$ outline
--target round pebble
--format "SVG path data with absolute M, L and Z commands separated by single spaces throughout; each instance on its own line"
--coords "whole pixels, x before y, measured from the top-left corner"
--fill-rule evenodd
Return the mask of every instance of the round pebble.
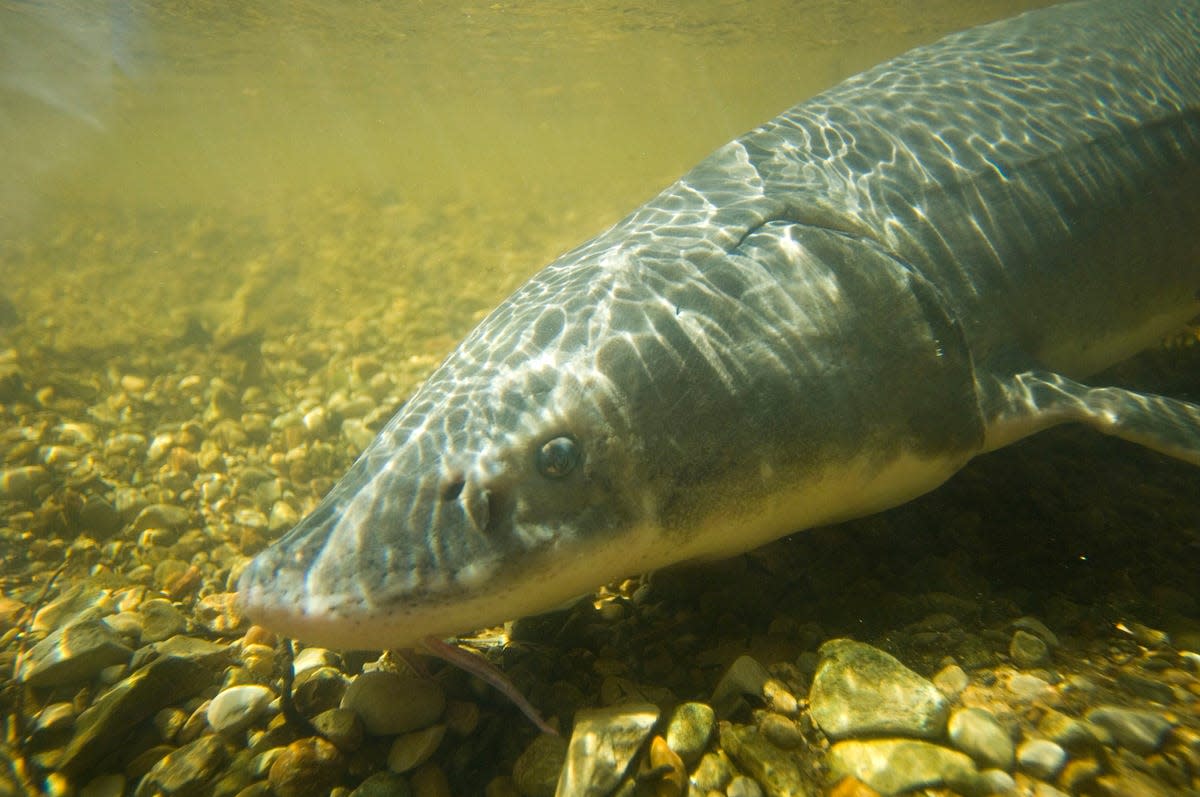
M 268 780 L 276 797 L 327 797 L 330 790 L 340 782 L 346 767 L 344 758 L 334 745 L 317 737 L 308 737 L 289 744 L 273 763 L 270 769 Z
M 951 716 L 948 723 L 948 733 L 950 740 L 955 748 L 969 755 L 982 768 L 994 768 L 1007 771 L 1012 769 L 1014 761 L 1014 745 L 1008 733 L 990 712 L 977 708 L 966 708 L 955 711 Z
M 403 734 L 394 741 L 389 751 L 387 762 L 388 769 L 401 774 L 416 768 L 431 758 L 444 738 L 446 730 L 445 724 L 437 724 L 418 731 Z
M 359 675 L 349 686 L 342 700 L 341 706 L 354 712 L 362 719 L 365 730 L 372 735 L 395 735 L 431 726 L 441 717 L 445 707 L 445 695 L 440 685 L 435 681 L 407 676 L 384 670 L 373 670 Z
M 668 746 L 689 765 L 698 761 L 706 749 L 716 727 L 715 714 L 714 710 L 706 704 L 697 702 L 686 702 L 676 707 L 669 720 L 665 736 Z
M 236 733 L 250 726 L 265 712 L 274 696 L 269 688 L 258 685 L 240 685 L 221 690 L 209 703 L 206 714 L 209 725 L 218 732 L 231 734 Z
M 1064 766 L 1067 760 L 1067 753 L 1063 748 L 1053 742 L 1043 739 L 1035 739 L 1021 743 L 1016 752 L 1017 762 L 1021 770 L 1041 780 L 1052 780 Z

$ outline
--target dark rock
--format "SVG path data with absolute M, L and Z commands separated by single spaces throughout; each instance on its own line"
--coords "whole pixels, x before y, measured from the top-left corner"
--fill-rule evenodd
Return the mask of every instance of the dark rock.
M 119 748 L 141 723 L 165 707 L 181 703 L 196 694 L 209 684 L 212 676 L 208 668 L 196 662 L 176 657 L 163 657 L 134 672 L 103 695 L 77 719 L 76 734 L 68 745 L 59 764 L 59 769 L 69 777 L 76 777 L 90 771 L 104 757 Z

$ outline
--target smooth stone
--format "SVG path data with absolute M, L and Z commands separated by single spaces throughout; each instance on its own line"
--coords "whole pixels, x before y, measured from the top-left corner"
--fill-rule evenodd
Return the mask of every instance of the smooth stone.
M 159 642 L 187 631 L 187 621 L 183 613 L 168 601 L 163 599 L 152 599 L 144 602 L 139 606 L 137 611 L 145 619 L 142 626 L 141 641 L 145 643 Z
M 273 691 L 264 686 L 248 684 L 224 689 L 212 698 L 205 713 L 210 726 L 219 733 L 235 734 L 249 727 L 265 713 L 274 697 Z
M 361 721 L 357 714 L 347 709 L 338 709 L 326 710 L 312 719 L 313 727 L 325 738 L 331 742 L 343 752 L 348 754 L 357 751 L 363 744 L 365 732 Z
M 838 639 L 825 643 L 820 649 L 821 658 L 809 695 L 811 715 L 824 732 L 833 740 L 855 736 L 888 734 L 935 739 L 943 734 L 950 705 L 933 684 L 906 667 L 893 656 L 866 644 L 847 639 Z
M 268 779 L 275 797 L 327 797 L 331 789 L 339 783 L 346 769 L 345 759 L 333 744 L 317 737 L 308 737 L 290 743 L 271 765 Z
M 162 741 L 169 744 L 174 743 L 179 733 L 188 718 L 188 714 L 177 707 L 167 707 L 154 714 L 153 723 Z
M 955 698 L 965 690 L 969 683 L 969 677 L 963 668 L 957 664 L 951 664 L 939 671 L 932 679 L 933 684 L 942 694 L 951 699 Z
M 745 776 L 735 776 L 726 789 L 726 793 L 727 797 L 764 797 L 764 793 L 761 786 L 754 780 Z
M 241 613 L 236 600 L 236 593 L 227 592 L 205 595 L 196 602 L 193 611 L 193 616 L 196 621 L 211 633 L 224 636 L 236 633 L 247 625 L 247 621 Z
M 136 667 L 140 661 L 152 658 L 172 657 L 186 659 L 214 668 L 220 668 L 233 660 L 233 654 L 229 646 L 182 635 L 177 635 L 138 650 L 131 665 Z M 153 654 L 143 658 L 143 652 Z
M 406 779 L 401 776 L 389 771 L 375 773 L 367 778 L 350 793 L 347 797 L 412 797 L 412 791 Z
M 340 670 L 343 666 L 342 658 L 336 653 L 327 649 L 318 647 L 309 647 L 300 651 L 294 656 L 292 664 L 293 676 L 298 678 L 303 672 L 321 667 L 331 667 Z
M 807 779 L 800 765 L 800 758 L 790 751 L 783 750 L 773 744 L 754 727 L 722 723 L 720 730 L 720 743 L 738 769 L 746 773 L 761 785 L 771 797 L 781 797 L 785 795 L 809 795 L 810 791 Z
M 691 792 L 705 795 L 713 791 L 723 791 L 733 777 L 732 765 L 724 751 L 705 753 L 690 775 L 689 781 Z
M 1017 750 L 1017 761 L 1020 769 L 1036 778 L 1048 781 L 1053 780 L 1066 763 L 1067 759 L 1067 752 L 1056 743 L 1043 739 L 1034 739 L 1022 743 Z
M 1009 655 L 1015 665 L 1023 669 L 1031 669 L 1045 665 L 1049 660 L 1049 648 L 1041 638 L 1025 631 L 1017 629 L 1014 633 L 1009 646 Z
M 658 707 L 652 704 L 639 704 L 633 703 L 598 709 L 585 709 L 577 712 L 565 762 L 557 786 L 556 797 L 605 797 L 611 793 L 625 776 L 627 770 L 651 732 L 660 715 Z
M 979 773 L 978 786 L 978 793 L 986 795 L 1014 795 L 1018 794 L 1016 781 L 1008 772 L 998 769 L 986 769 Z
M 183 703 L 209 685 L 212 678 L 212 672 L 201 663 L 176 657 L 161 657 L 139 669 L 105 693 L 77 719 L 76 732 L 64 752 L 58 767 L 67 776 L 77 776 L 89 771 L 107 755 L 123 745 L 139 724 L 166 707 Z
M 30 729 L 32 734 L 54 734 L 68 730 L 73 727 L 76 717 L 74 704 L 69 702 L 55 702 L 47 705 L 38 712 Z
M 37 687 L 58 686 L 90 680 L 106 667 L 129 662 L 133 655 L 133 650 L 123 644 L 119 635 L 102 620 L 86 620 L 58 629 L 28 650 L 22 659 L 18 672 L 18 680 L 29 686 Z
M 763 665 L 750 656 L 741 655 L 731 664 L 716 685 L 709 701 L 715 709 L 718 715 L 724 717 L 734 713 L 741 699 L 748 696 L 757 700 L 763 700 L 763 688 L 772 677 Z
M 154 797 L 176 795 L 196 795 L 203 794 L 207 785 L 218 776 L 231 754 L 223 740 L 216 736 L 205 736 L 170 753 L 158 761 L 142 779 L 134 793 L 134 797 Z
M 0 500 L 22 502 L 29 501 L 34 498 L 36 490 L 50 481 L 50 474 L 47 469 L 39 465 L 33 465 L 0 469 Z
M 1119 672 L 1116 677 L 1116 684 L 1130 693 L 1141 698 L 1164 704 L 1174 703 L 1175 695 L 1169 684 L 1131 672 Z
M 293 686 L 293 701 L 298 711 L 305 716 L 313 716 L 329 709 L 343 707 L 343 702 L 348 691 L 348 681 L 341 671 L 332 667 L 323 666 L 303 671 L 295 680 Z
M 47 634 L 57 629 L 88 619 L 99 619 L 103 615 L 107 615 L 108 611 L 101 611 L 101 607 L 110 604 L 110 592 L 87 582 L 81 582 L 67 588 L 65 592 L 39 609 L 34 617 L 34 623 L 30 629 L 34 634 Z
M 85 502 L 79 513 L 79 526 L 89 536 L 101 541 L 106 540 L 120 530 L 122 523 L 120 514 L 111 503 L 97 496 L 90 496 Z
M 1050 630 L 1044 623 L 1036 618 L 1029 616 L 1023 616 L 1013 621 L 1010 625 L 1014 630 L 1020 630 L 1036 636 L 1040 639 L 1051 649 L 1058 647 L 1060 643 L 1055 633 Z
M 983 769 L 993 768 L 1008 771 L 1014 767 L 1014 743 L 1008 733 L 990 712 L 979 708 L 965 708 L 953 712 L 948 723 L 948 735 L 953 746 L 968 755 Z
M 1048 697 L 1053 691 L 1051 685 L 1045 680 L 1037 676 L 1023 673 L 1014 674 L 1008 681 L 1007 686 L 1010 693 L 1018 700 L 1026 702 Z
M 432 761 L 423 765 L 413 773 L 410 780 L 413 793 L 413 797 L 453 797 L 448 778 L 443 770 Z
M 1147 711 L 1127 709 L 1114 706 L 1102 706 L 1087 712 L 1086 720 L 1108 731 L 1119 745 L 1141 755 L 1147 755 L 1156 751 L 1161 747 L 1174 724 L 1157 713 Z
M 1038 730 L 1041 735 L 1071 752 L 1078 752 L 1094 749 L 1099 745 L 1099 741 L 1089 724 L 1052 709 L 1046 711 L 1038 722 Z
M 648 765 L 651 772 L 655 773 L 655 784 L 656 797 L 682 797 L 686 788 L 686 772 L 683 760 L 672 750 L 662 736 L 656 735 L 652 738 L 648 754 Z
M 341 707 L 351 710 L 359 716 L 367 733 L 373 735 L 396 735 L 427 727 L 438 721 L 445 708 L 445 694 L 440 684 L 430 679 L 412 677 L 385 670 L 372 670 L 359 675 L 350 683 L 341 702 Z
M 715 711 L 709 705 L 697 702 L 685 702 L 674 709 L 668 723 L 665 738 L 669 747 L 689 766 L 699 760 L 708 746 L 716 727 Z
M 785 750 L 794 750 L 800 748 L 805 742 L 800 726 L 790 718 L 776 713 L 764 713 L 760 718 L 757 729 L 774 745 Z
M 542 734 L 535 738 L 516 760 L 512 772 L 513 783 L 522 797 L 554 797 L 558 781 L 566 759 L 568 746 L 567 741 L 561 737 Z
M 179 506 L 159 503 L 146 506 L 138 514 L 133 523 L 133 531 L 138 532 L 151 528 L 180 530 L 187 526 L 191 517 L 189 510 Z
M 427 761 L 435 754 L 445 735 L 446 726 L 440 723 L 424 729 L 407 733 L 400 736 L 392 743 L 387 759 L 388 770 L 401 774 L 411 771 Z
M 972 760 L 965 754 L 924 741 L 905 739 L 843 740 L 834 744 L 829 752 L 828 761 L 834 779 L 851 775 L 884 795 L 898 794 L 924 788 L 944 786 L 972 795 L 980 793 L 979 774 Z

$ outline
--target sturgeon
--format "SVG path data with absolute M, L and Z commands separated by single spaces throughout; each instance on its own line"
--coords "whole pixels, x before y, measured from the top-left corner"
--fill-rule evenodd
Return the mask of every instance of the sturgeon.
M 249 563 L 239 578 L 240 605 L 253 621 L 304 641 L 335 648 L 405 647 L 553 608 L 610 580 L 687 560 L 729 556 L 799 530 L 880 511 L 936 488 L 972 458 L 1052 425 L 1075 422 L 1200 465 L 1200 407 L 1180 400 L 1076 381 L 1157 342 L 1200 313 L 1200 3 L 1195 0 L 1094 0 L 1044 9 L 949 36 L 849 79 L 719 149 L 664 192 L 601 235 L 556 259 L 487 316 L 414 394 L 313 512 Z

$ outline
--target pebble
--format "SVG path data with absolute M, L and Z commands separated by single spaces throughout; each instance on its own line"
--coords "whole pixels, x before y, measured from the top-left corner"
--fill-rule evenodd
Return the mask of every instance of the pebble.
M 1046 646 L 1052 649 L 1058 647 L 1060 643 L 1056 634 L 1052 631 L 1039 619 L 1029 616 L 1024 616 L 1015 620 L 1010 624 L 1013 629 L 1018 630 L 1034 635 L 1044 642 Z
M 939 671 L 932 679 L 933 685 L 949 699 L 954 699 L 965 690 L 969 683 L 969 677 L 963 668 L 957 664 L 951 664 Z
M 1071 752 L 1079 752 L 1092 749 L 1099 745 L 1099 741 L 1089 724 L 1049 708 L 1043 715 L 1038 724 L 1038 732 L 1043 736 Z
M 183 614 L 169 601 L 162 599 L 153 599 L 143 602 L 138 608 L 138 612 L 143 618 L 141 637 L 142 644 L 163 641 L 173 636 L 184 633 L 187 627 L 187 621 Z
M 406 779 L 401 776 L 389 771 L 375 773 L 368 777 L 351 792 L 347 797 L 412 797 L 412 791 Z
M 266 711 L 274 695 L 268 687 L 257 685 L 242 685 L 227 688 L 218 693 L 210 702 L 206 711 L 206 717 L 210 726 L 219 733 L 236 734 L 254 724 Z
M 762 789 L 756 781 L 750 778 L 743 776 L 735 776 L 726 789 L 726 793 L 727 797 L 764 797 L 764 793 Z
M 1129 709 L 1113 706 L 1100 706 L 1088 712 L 1085 718 L 1090 722 L 1108 731 L 1119 745 L 1141 755 L 1147 755 L 1156 751 L 1162 746 L 1173 725 L 1171 721 L 1159 714 L 1149 711 Z
M 729 667 L 715 686 L 710 702 L 719 716 L 729 716 L 733 714 L 743 697 L 750 697 L 762 701 L 764 685 L 770 680 L 770 674 L 763 665 L 750 656 L 743 655 L 738 657 Z
M 700 794 L 723 790 L 733 777 L 733 772 L 731 763 L 724 751 L 709 752 L 702 756 L 698 765 L 692 770 L 689 780 L 690 787 L 693 792 Z
M 944 732 L 949 705 L 934 685 L 905 666 L 891 655 L 866 644 L 847 639 L 837 639 L 826 643 L 820 647 L 821 660 L 809 694 L 811 716 L 826 734 L 834 740 L 866 735 L 895 735 L 934 739 Z
M 180 531 L 188 525 L 191 516 L 188 510 L 180 506 L 159 503 L 146 506 L 138 514 L 133 523 L 133 531 L 139 532 L 152 528 Z
M 347 680 L 338 668 L 324 666 L 306 670 L 293 682 L 293 701 L 297 709 L 306 716 L 313 716 L 329 709 L 341 707 L 348 690 Z M 366 710 L 370 711 L 369 705 Z
M 411 777 L 411 784 L 413 797 L 453 797 L 448 779 L 444 771 L 434 763 L 426 763 L 416 770 Z
M 583 709 L 576 714 L 574 726 L 557 790 L 557 797 L 603 797 L 611 793 L 624 777 L 630 764 L 649 736 L 660 715 L 659 709 L 654 704 L 625 704 L 601 709 Z
M 687 783 L 684 761 L 669 746 L 663 737 L 656 735 L 651 740 L 648 757 L 649 768 L 656 774 L 655 787 L 656 797 L 682 797 Z
M 714 710 L 707 704 L 696 702 L 685 702 L 675 708 L 668 722 L 665 739 L 668 745 L 688 765 L 694 764 L 703 754 L 715 730 L 716 723 Z
M 1038 779 L 1050 781 L 1060 772 L 1067 760 L 1067 754 L 1065 750 L 1054 742 L 1043 739 L 1034 739 L 1023 742 L 1018 748 L 1016 755 L 1020 769 Z
M 979 773 L 968 755 L 925 741 L 905 739 L 842 740 L 834 744 L 827 757 L 833 778 L 852 776 L 884 795 L 904 793 L 924 788 L 948 787 L 972 795 L 978 792 Z
M 341 657 L 336 653 L 327 649 L 318 647 L 307 647 L 300 651 L 293 657 L 292 667 L 294 677 L 298 677 L 303 673 L 319 667 L 331 667 L 337 669 L 342 668 L 343 664 Z
M 437 750 L 445 735 L 446 726 L 440 723 L 424 729 L 403 734 L 392 743 L 387 758 L 388 769 L 400 775 L 414 769 L 429 760 Z
M 341 702 L 341 707 L 351 710 L 359 716 L 367 733 L 373 735 L 397 735 L 433 725 L 442 715 L 445 708 L 445 695 L 441 686 L 434 680 L 401 675 L 387 670 L 372 670 L 359 675 L 350 683 Z
M 327 797 L 331 789 L 339 783 L 344 774 L 346 766 L 345 759 L 333 744 L 317 737 L 308 737 L 293 742 L 275 759 L 270 768 L 268 780 L 275 797 Z
M 194 606 L 193 615 L 197 622 L 214 635 L 227 636 L 234 634 L 247 625 L 246 621 L 237 605 L 235 592 L 223 592 L 201 596 Z
M 525 797 L 554 797 L 560 775 L 567 756 L 568 742 L 561 737 L 542 734 L 535 738 L 516 760 L 512 772 L 512 779 L 519 793 Z
M 1013 634 L 1009 648 L 1009 655 L 1015 665 L 1023 669 L 1030 669 L 1043 666 L 1049 661 L 1049 648 L 1041 638 L 1025 631 L 1019 629 Z
M 982 769 L 992 768 L 1008 771 L 1012 769 L 1014 762 L 1014 744 L 1008 733 L 990 712 L 979 708 L 965 708 L 953 712 L 948 723 L 948 732 L 949 738 L 954 747 L 970 756 Z
M 317 715 L 311 720 L 314 728 L 318 733 L 336 746 L 344 753 L 350 754 L 358 750 L 363 744 L 365 732 L 361 721 L 357 714 L 347 709 L 336 708 L 327 710 Z
M 1035 675 L 1023 673 L 1016 673 L 1007 681 L 1007 688 L 1014 698 L 1023 702 L 1027 702 L 1039 699 L 1045 699 L 1053 694 L 1053 690 L 1051 686 L 1046 680 Z
M 19 502 L 28 502 L 34 498 L 36 490 L 50 481 L 50 472 L 45 468 L 39 465 L 23 466 L 0 469 L 0 500 Z
M 737 768 L 750 776 L 765 788 L 770 795 L 808 794 L 807 778 L 800 766 L 800 758 L 790 751 L 783 750 L 773 744 L 755 728 L 722 723 L 719 733 L 721 745 Z

